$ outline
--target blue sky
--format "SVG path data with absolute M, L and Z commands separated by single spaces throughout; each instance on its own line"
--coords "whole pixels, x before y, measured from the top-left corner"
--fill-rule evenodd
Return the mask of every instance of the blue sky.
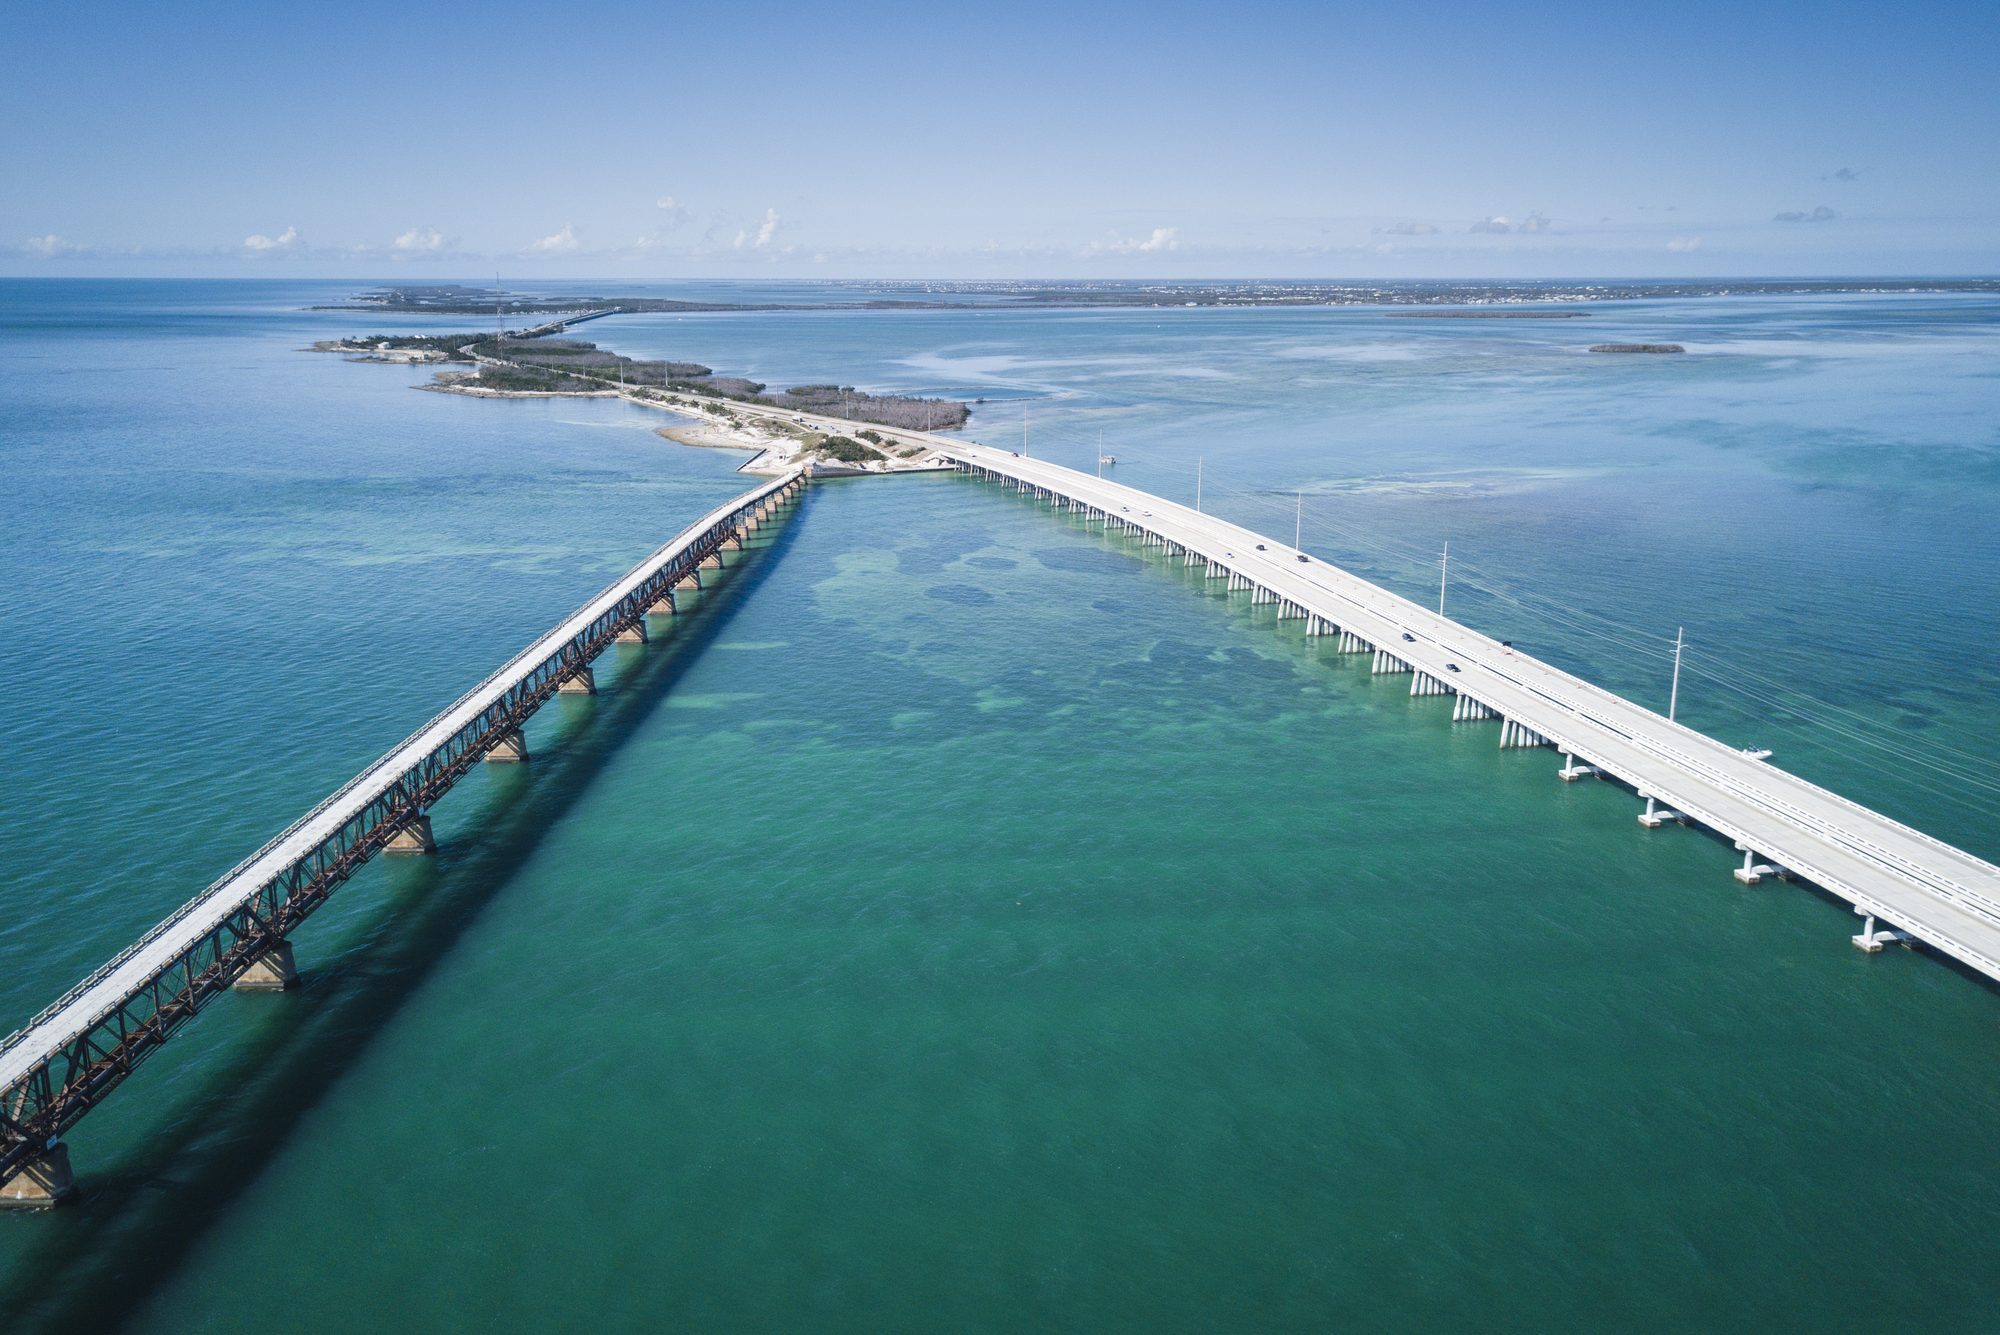
M 933 6 L 776 4 L 419 6 L 361 1 L 332 5 L 14 6 L 0 60 L 0 272 L 408 278 L 941 277 L 1522 276 L 1960 274 L 2000 272 L 2000 19 L 1975 4 L 1354 4 Z

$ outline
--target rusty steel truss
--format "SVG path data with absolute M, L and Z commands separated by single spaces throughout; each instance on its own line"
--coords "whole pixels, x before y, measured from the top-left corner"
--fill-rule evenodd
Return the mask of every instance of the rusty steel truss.
M 799 494 L 805 482 L 794 472 L 746 493 L 675 538 L 458 701 L 0 1044 L 0 1056 L 18 1073 L 0 1088 L 0 1183 L 55 1143 L 200 1010 L 276 947 L 362 865 L 426 813 L 465 773 L 498 745 L 517 738 L 523 725 L 561 686 L 658 605 L 673 606 L 673 589 L 730 545 L 742 547 L 748 519 L 762 518 Z M 252 870 L 309 827 L 345 805 L 346 818 L 270 875 L 255 877 Z M 134 985 L 119 986 L 82 1011 L 77 1006 L 156 945 L 179 936 Z M 426 749 L 425 735 L 481 699 L 479 709 Z M 220 898 L 227 910 L 203 929 L 188 922 L 216 909 Z M 550 641 L 574 623 L 574 630 L 551 647 Z

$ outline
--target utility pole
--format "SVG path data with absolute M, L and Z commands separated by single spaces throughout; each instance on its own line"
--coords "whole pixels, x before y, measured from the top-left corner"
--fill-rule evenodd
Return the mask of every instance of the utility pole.
M 1195 507 L 1198 513 L 1202 508 L 1202 478 L 1203 462 L 1202 457 L 1198 456 L 1197 465 L 1197 489 L 1195 501 Z
M 1022 448 L 1021 452 L 1023 457 L 1028 457 L 1028 410 L 1027 401 L 1023 399 Z
M 1679 627 L 1677 631 L 1674 653 L 1674 664 L 1668 717 L 1670 721 L 1674 720 L 1677 704 L 1678 685 L 1684 641 L 1684 627 Z
M 1098 434 L 1097 457 L 1097 477 L 1101 480 L 1103 476 L 1104 457 L 1103 450 L 1103 434 L 1101 428 Z
M 1294 545 L 1295 551 L 1302 550 L 1301 544 L 1302 532 L 1302 490 L 1296 494 L 1295 509 L 1295 540 Z
M 1444 545 L 1441 562 L 1440 593 L 1438 610 L 1440 615 L 1445 614 L 1446 584 L 1448 574 L 1449 544 L 1448 540 Z

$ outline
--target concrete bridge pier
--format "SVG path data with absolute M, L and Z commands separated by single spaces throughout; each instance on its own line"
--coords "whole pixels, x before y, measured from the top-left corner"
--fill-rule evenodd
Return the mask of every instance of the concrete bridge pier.
M 67 1146 L 55 1140 L 0 1182 L 0 1208 L 51 1208 L 75 1195 L 75 1183 L 70 1164 Z
M 231 984 L 232 990 L 256 992 L 281 991 L 296 987 L 299 981 L 293 948 L 290 942 L 281 940 L 267 950 L 240 976 Z
M 704 558 L 699 564 L 697 569 L 722 569 L 724 564 L 719 551 Z
M 408 823 L 394 833 L 384 847 L 385 854 L 398 855 L 429 855 L 436 851 L 431 819 L 427 811 L 419 809 Z
M 1879 953 L 1886 944 L 1896 943 L 1911 945 L 1915 939 L 1909 933 L 1885 926 L 1878 929 L 1876 917 L 1869 909 L 1856 905 L 1853 912 L 1865 919 L 1863 932 L 1850 938 L 1856 948 L 1870 954 Z
M 518 763 L 528 761 L 529 755 L 524 738 L 517 728 L 499 736 L 484 758 L 487 763 Z
M 580 666 L 562 680 L 558 686 L 558 694 L 571 694 L 594 695 L 596 691 L 593 668 L 589 665 L 585 664 Z
M 646 645 L 649 638 L 647 628 L 642 618 L 619 631 L 615 637 L 614 643 Z
M 1586 777 L 1596 776 L 1601 772 L 1597 767 L 1577 764 L 1572 753 L 1564 752 L 1565 767 L 1557 772 L 1559 777 L 1566 782 L 1573 782 Z
M 1413 671 L 1411 666 L 1385 650 L 1375 649 L 1371 662 L 1371 675 L 1394 674 Z
M 1656 799 L 1650 795 L 1646 795 L 1646 810 L 1637 816 L 1638 823 L 1648 828 L 1656 828 L 1670 821 L 1678 822 L 1683 819 L 1681 813 L 1665 808 L 1656 806 Z
M 662 593 L 647 610 L 649 615 L 666 616 L 674 616 L 677 612 L 673 590 L 669 588 Z
M 1779 875 L 1779 868 L 1768 864 L 1759 864 L 1756 860 L 1756 854 L 1748 847 L 1740 843 L 1736 846 L 1744 852 L 1744 865 L 1733 872 L 1734 877 L 1746 885 L 1756 884 L 1764 875 Z

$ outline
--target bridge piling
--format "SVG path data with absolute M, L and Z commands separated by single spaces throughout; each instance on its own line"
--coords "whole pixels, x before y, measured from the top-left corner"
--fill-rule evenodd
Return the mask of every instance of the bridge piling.
M 558 686 L 558 694 L 595 695 L 596 688 L 593 668 L 588 664 L 584 664 L 564 678 Z
M 1879 953 L 1886 944 L 1899 943 L 1907 946 L 1915 944 L 1911 933 L 1885 926 L 1878 929 L 1876 915 L 1867 908 L 1856 905 L 1853 912 L 1865 919 L 1863 932 L 1852 937 L 1851 941 L 1856 948 L 1870 954 Z
M 1650 829 L 1657 828 L 1670 821 L 1678 822 L 1684 819 L 1681 813 L 1662 807 L 1657 807 L 1655 797 L 1646 794 L 1646 810 L 1637 816 L 1638 823 Z
M 1558 777 L 1567 782 L 1573 782 L 1583 778 L 1599 775 L 1601 770 L 1594 766 L 1577 764 L 1573 754 L 1566 751 L 1564 755 L 1565 767 L 1558 771 Z
M 264 992 L 288 990 L 298 985 L 299 979 L 292 944 L 288 941 L 280 940 L 259 957 L 231 984 L 232 990 L 247 992 Z
M 647 643 L 649 638 L 647 629 L 643 619 L 632 623 L 617 633 L 614 642 L 620 644 L 632 644 L 643 645 Z
M 420 809 L 409 822 L 395 832 L 384 846 L 384 853 L 391 855 L 428 855 L 437 851 L 429 813 Z
M 38 1153 L 28 1158 L 10 1174 L 0 1178 L 0 1208 L 31 1209 L 54 1207 L 73 1196 L 76 1188 L 67 1146 L 60 1141 L 50 1143 Z
M 1780 872 L 1776 866 L 1757 863 L 1755 851 L 1740 843 L 1736 846 L 1744 852 L 1744 861 L 1743 866 L 1734 870 L 1732 875 L 1745 885 L 1755 885 L 1764 875 L 1776 875 Z
M 529 753 L 523 736 L 516 728 L 499 736 L 483 758 L 489 763 L 521 763 L 529 760 Z

